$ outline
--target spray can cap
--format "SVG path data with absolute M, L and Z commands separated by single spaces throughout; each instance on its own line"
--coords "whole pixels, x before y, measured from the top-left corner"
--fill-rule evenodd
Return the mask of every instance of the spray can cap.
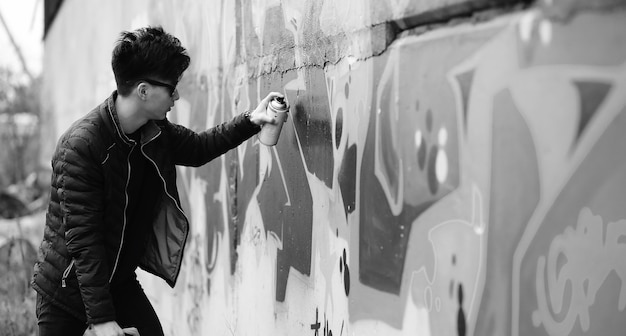
M 274 97 L 270 103 L 274 108 L 279 109 L 286 109 L 286 103 L 284 97 Z

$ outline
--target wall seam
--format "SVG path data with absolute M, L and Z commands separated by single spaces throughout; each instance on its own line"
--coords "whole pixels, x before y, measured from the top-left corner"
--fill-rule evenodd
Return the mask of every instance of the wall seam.
M 333 59 L 327 55 L 319 58 L 325 61 L 319 63 L 313 62 L 282 69 L 277 61 L 268 69 L 259 70 L 263 65 L 263 60 L 276 60 L 278 54 L 301 47 L 303 54 L 309 54 L 308 49 L 323 49 L 318 46 L 296 45 L 280 48 L 267 55 L 256 55 L 246 59 L 239 65 L 256 64 L 249 73 L 248 79 L 253 80 L 261 77 L 278 74 L 282 76 L 290 72 L 313 68 L 324 69 L 328 66 L 334 66 L 348 58 L 352 58 L 359 62 L 363 62 L 375 57 L 383 55 L 396 40 L 409 36 L 421 35 L 439 28 L 455 26 L 468 23 L 476 24 L 489 21 L 503 15 L 522 11 L 527 9 L 535 2 L 531 0 L 523 0 L 503 4 L 487 3 L 480 7 L 473 7 L 470 2 L 455 6 L 449 6 L 442 9 L 394 20 L 377 23 L 355 31 L 350 34 L 339 34 L 330 38 L 331 42 L 325 45 L 345 45 L 350 43 L 342 43 L 342 41 L 349 40 L 361 34 L 385 35 L 384 44 L 372 47 L 372 53 L 363 57 L 358 57 L 351 53 L 335 52 L 341 55 Z

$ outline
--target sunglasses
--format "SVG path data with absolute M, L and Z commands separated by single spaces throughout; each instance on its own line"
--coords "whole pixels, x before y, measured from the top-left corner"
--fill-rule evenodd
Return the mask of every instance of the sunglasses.
M 160 81 L 144 78 L 134 81 L 137 82 L 143 81 L 152 85 L 164 87 L 168 89 L 171 97 L 172 95 L 173 97 L 175 90 L 176 92 L 176 86 L 171 85 Z

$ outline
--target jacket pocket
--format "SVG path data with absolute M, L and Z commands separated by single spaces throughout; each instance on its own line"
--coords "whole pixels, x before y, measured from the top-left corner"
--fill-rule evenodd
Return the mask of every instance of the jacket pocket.
M 70 272 L 74 265 L 75 261 L 76 260 L 72 259 L 68 267 L 64 270 L 63 275 L 61 280 L 61 284 L 64 289 L 66 286 L 66 279 L 69 275 Z

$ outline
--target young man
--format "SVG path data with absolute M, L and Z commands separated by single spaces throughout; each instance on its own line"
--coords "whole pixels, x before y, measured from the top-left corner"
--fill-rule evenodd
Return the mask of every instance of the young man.
M 122 328 L 136 327 L 141 335 L 163 335 L 162 327 L 150 303 L 136 279 L 135 271 L 138 266 L 174 286 L 180 269 L 189 223 L 181 208 L 176 183 L 176 165 L 200 166 L 234 148 L 258 132 L 263 124 L 274 122 L 265 112 L 268 102 L 275 97 L 282 97 L 281 93 L 269 93 L 253 111 L 243 113 L 229 121 L 199 134 L 168 121 L 166 115 L 179 97 L 175 86 L 191 60 L 178 39 L 159 28 L 148 27 L 130 32 L 123 32 L 112 53 L 112 66 L 118 89 L 99 106 L 71 126 L 60 139 L 52 159 L 51 191 L 44 235 L 33 279 L 33 286 L 37 293 L 37 312 L 40 336 L 81 336 L 87 328 L 92 336 L 123 336 Z

